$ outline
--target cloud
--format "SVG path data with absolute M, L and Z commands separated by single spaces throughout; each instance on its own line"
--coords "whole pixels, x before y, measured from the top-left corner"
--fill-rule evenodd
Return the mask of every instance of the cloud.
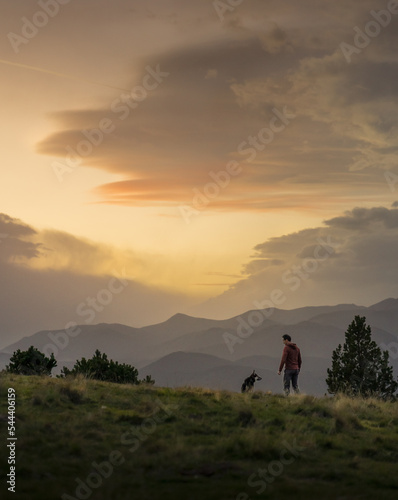
M 0 234 L 2 235 L 0 249 L 0 262 L 7 262 L 12 261 L 25 262 L 36 257 L 39 257 L 41 249 L 41 245 L 25 240 L 36 234 L 36 231 L 19 220 L 2 213 L 0 215 Z
M 110 303 L 103 306 L 97 304 L 92 324 L 102 322 L 117 322 L 135 326 L 140 326 L 165 320 L 177 311 L 182 311 L 195 301 L 186 295 L 163 290 L 135 278 L 136 274 L 142 278 L 145 273 L 155 273 L 155 269 L 149 265 L 150 257 L 140 255 L 129 250 L 124 251 L 112 247 L 81 239 L 60 231 L 46 230 L 39 231 L 20 221 L 5 214 L 0 214 L 0 233 L 6 236 L 0 240 L 0 273 L 3 281 L 0 290 L 0 330 L 2 342 L 1 348 L 23 337 L 44 329 L 63 329 L 68 322 L 73 321 L 81 325 L 87 322 L 87 316 L 80 315 L 77 309 L 82 303 L 86 310 L 90 309 L 87 300 L 95 300 L 103 290 L 107 290 L 111 279 L 121 277 L 127 283 L 122 292 L 112 296 Z
M 132 110 L 126 102 L 128 95 L 114 96 L 120 100 L 116 112 L 110 101 L 95 109 L 66 110 L 52 114 L 59 128 L 36 145 L 39 153 L 59 157 L 64 163 L 68 145 L 75 150 L 84 137 L 82 130 L 94 130 L 103 118 L 110 119 L 116 128 L 82 161 L 78 168 L 96 168 L 115 174 L 119 179 L 97 187 L 94 192 L 99 202 L 127 206 L 176 206 L 191 203 L 196 190 L 202 190 L 211 180 L 209 173 L 224 170 L 228 161 L 235 160 L 242 166 L 242 171 L 207 207 L 219 211 L 262 211 L 294 207 L 300 210 L 346 203 L 348 198 L 360 204 L 365 193 L 381 200 L 386 188 L 386 181 L 379 171 L 396 168 L 397 155 L 398 111 L 396 101 L 395 31 L 392 23 L 349 65 L 340 48 L 341 41 L 352 42 L 355 26 L 367 24 L 372 9 L 385 8 L 384 2 L 367 1 L 350 5 L 350 9 L 330 1 L 321 5 L 311 0 L 301 3 L 289 2 L 286 8 L 273 1 L 263 4 L 247 0 L 227 16 L 221 26 L 211 5 L 190 11 L 181 2 L 172 2 L 175 11 L 156 11 L 149 22 L 168 22 L 181 33 L 199 23 L 207 36 L 189 38 L 189 44 L 177 43 L 154 56 L 146 56 L 142 61 L 142 72 L 131 84 L 131 88 L 141 83 L 146 66 L 159 67 L 170 75 Z M 266 146 L 260 142 L 253 158 L 241 144 L 255 139 L 259 131 L 269 126 L 275 107 L 281 110 L 286 108 L 298 116 Z M 140 15 L 147 16 L 147 12 L 137 6 Z
M 392 210 L 384 207 L 374 207 L 369 209 L 363 208 L 355 208 L 351 211 L 346 212 L 343 216 L 333 218 L 324 222 L 325 224 L 331 227 L 352 230 L 360 230 L 369 232 L 375 224 L 381 225 L 383 228 L 392 229 L 398 228 L 398 210 L 395 209 L 396 205 L 394 202 Z
M 194 309 L 195 313 L 218 317 L 237 314 L 246 310 L 257 308 L 262 302 L 264 307 L 278 306 L 287 309 L 309 305 L 319 305 L 355 302 L 362 305 L 369 305 L 390 296 L 398 297 L 398 271 L 395 258 L 398 254 L 398 210 L 395 203 L 392 208 L 381 207 L 363 208 L 355 208 L 338 217 L 327 220 L 324 225 L 272 238 L 255 246 L 253 259 L 243 266 L 243 273 L 248 276 L 230 287 L 228 291 L 204 303 L 201 307 Z M 280 289 L 283 299 L 279 304 L 271 302 L 274 291 Z
M 278 266 L 283 265 L 284 261 L 280 259 L 266 259 L 268 258 L 258 259 L 258 258 L 251 261 L 243 266 L 242 274 L 253 275 L 258 273 L 271 266 Z
M 259 67 L 255 60 L 262 56 L 273 65 L 272 56 L 267 56 L 256 37 L 239 42 L 219 42 L 216 47 L 205 43 L 195 48 L 175 50 L 156 60 L 147 61 L 149 66 L 154 67 L 159 64 L 161 70 L 170 74 L 165 81 L 134 109 L 130 111 L 127 104 L 120 104 L 120 113 L 111 112 L 112 102 L 102 109 L 60 112 L 52 116 L 66 129 L 55 132 L 37 145 L 37 152 L 58 157 L 65 162 L 67 148 L 77 152 L 79 143 L 87 138 L 81 130 L 89 131 L 98 127 L 98 123 L 105 118 L 113 122 L 115 130 L 104 139 L 81 164 L 78 168 L 93 167 L 120 175 L 124 179 L 98 187 L 95 192 L 100 201 L 133 206 L 152 205 L 175 205 L 182 202 L 190 203 L 195 189 L 200 189 L 212 180 L 209 173 L 223 171 L 241 142 L 262 127 L 264 118 L 257 113 L 244 117 L 230 88 L 230 81 L 264 74 L 267 67 Z M 237 180 L 235 188 L 229 189 L 219 197 L 220 209 L 244 205 L 250 208 L 252 195 L 256 193 L 256 177 L 257 167 L 253 165 Z M 237 192 L 240 199 L 236 201 Z
M 236 96 L 238 103 L 244 108 L 256 109 L 260 106 L 272 104 L 278 106 L 286 105 L 298 115 L 302 126 L 312 140 L 315 136 L 308 133 L 311 129 L 311 123 L 325 124 L 318 144 L 323 147 L 328 144 L 334 161 L 339 160 L 339 153 L 344 152 L 342 157 L 344 170 L 358 171 L 365 168 L 376 169 L 387 169 L 395 166 L 398 158 L 398 144 L 396 139 L 398 128 L 396 90 L 392 83 L 397 73 L 394 61 L 381 61 L 373 58 L 366 52 L 354 63 L 348 65 L 337 45 L 332 53 L 316 57 L 308 56 L 301 58 L 298 65 L 283 75 L 274 75 L 263 78 L 250 80 L 240 84 L 235 83 L 230 86 Z M 306 158 L 311 151 L 311 147 L 307 145 Z M 337 152 L 332 154 L 332 147 Z M 312 161 L 308 168 L 313 168 Z

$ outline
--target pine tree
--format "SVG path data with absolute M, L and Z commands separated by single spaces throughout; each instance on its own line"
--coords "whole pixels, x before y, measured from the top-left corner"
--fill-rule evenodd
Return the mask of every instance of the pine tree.
M 376 396 L 385 399 L 392 398 L 398 389 L 398 382 L 394 379 L 392 366 L 389 365 L 389 351 L 381 351 L 376 342 L 371 339 L 371 327 L 366 325 L 366 317 L 356 316 L 345 333 L 345 342 L 343 346 L 339 345 L 332 355 L 332 368 L 327 370 L 328 376 L 326 380 L 329 393 L 334 394 L 341 392 L 350 395 L 360 395 L 364 397 Z
M 10 364 L 6 366 L 6 371 L 10 373 L 26 375 L 50 375 L 53 368 L 57 366 L 57 362 L 54 357 L 53 352 L 49 358 L 32 345 L 27 351 L 22 351 L 19 349 L 13 353 L 10 359 Z

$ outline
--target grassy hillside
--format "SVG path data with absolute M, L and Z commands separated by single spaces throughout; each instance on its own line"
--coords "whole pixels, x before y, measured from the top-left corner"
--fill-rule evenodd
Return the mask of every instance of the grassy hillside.
M 316 398 L 304 395 L 287 398 L 261 393 L 247 395 L 188 388 L 174 390 L 141 386 L 124 386 L 81 379 L 71 380 L 6 375 L 1 377 L 0 411 L 1 439 L 0 465 L 1 479 L 1 498 L 26 499 L 57 499 L 86 498 L 106 500 L 180 500 L 244 500 L 265 498 L 276 499 L 294 498 L 303 499 L 396 499 L 398 491 L 398 404 L 347 398 Z M 8 493 L 5 477 L 9 470 L 5 437 L 7 433 L 7 390 L 10 386 L 16 390 L 17 444 L 16 494 Z

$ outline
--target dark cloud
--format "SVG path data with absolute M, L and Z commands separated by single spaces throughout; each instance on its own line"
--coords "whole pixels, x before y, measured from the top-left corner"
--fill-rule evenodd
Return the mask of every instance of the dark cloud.
M 5 233 L 11 237 L 18 237 L 31 236 L 37 232 L 34 229 L 25 224 L 18 219 L 13 218 L 3 213 L 0 213 L 0 232 Z
M 17 259 L 19 261 L 28 260 L 39 256 L 40 254 L 41 245 L 25 240 L 36 234 L 36 231 L 24 223 L 5 214 L 0 214 L 0 232 L 1 236 L 0 243 L 0 261 L 13 262 Z
M 247 264 L 243 266 L 242 274 L 253 275 L 258 273 L 271 266 L 278 266 L 283 265 L 284 261 L 280 259 L 254 259 Z
M 221 295 L 208 301 L 196 310 L 196 314 L 205 313 L 220 317 L 218 311 L 228 312 L 232 315 L 238 304 L 240 312 L 257 307 L 264 300 L 269 308 L 270 298 L 275 290 L 282 290 L 283 301 L 275 306 L 288 309 L 308 305 L 318 305 L 344 303 L 370 304 L 391 296 L 398 296 L 398 270 L 396 263 L 398 252 L 398 235 L 397 210 L 383 207 L 356 208 L 328 221 L 325 226 L 307 229 L 271 239 L 255 247 L 255 256 L 244 268 L 250 276 L 241 280 Z M 278 258 L 284 261 L 276 266 L 267 264 Z
M 332 2 L 317 3 L 309 0 L 303 3 L 288 2 L 282 6 L 277 2 L 264 3 L 247 0 L 225 16 L 225 23 L 219 23 L 212 4 L 191 9 L 181 2 L 170 2 L 163 8 L 148 7 L 152 20 L 168 18 L 178 31 L 199 22 L 209 30 L 209 37 L 193 38 L 185 46 L 179 45 L 141 61 L 141 68 L 158 66 L 170 75 L 133 110 L 120 101 L 117 112 L 111 110 L 112 101 L 96 109 L 68 110 L 53 114 L 60 129 L 38 143 L 38 152 L 65 159 L 67 145 L 74 149 L 84 138 L 81 130 L 97 128 L 100 120 L 108 117 L 116 127 L 82 162 L 79 168 L 92 167 L 121 175 L 120 181 L 98 186 L 95 192 L 101 202 L 123 205 L 174 205 L 191 202 L 194 188 L 201 189 L 210 181 L 209 172 L 224 169 L 227 162 L 233 159 L 244 165 L 243 173 L 211 202 L 211 208 L 222 211 L 241 210 L 268 210 L 295 206 L 302 209 L 334 203 L 343 198 L 360 199 L 364 192 L 378 196 L 387 186 L 379 172 L 396 166 L 397 148 L 396 67 L 392 40 L 396 37 L 392 23 L 357 56 L 352 64 L 348 64 L 340 48 L 342 41 L 353 43 L 354 27 L 369 22 L 371 9 L 385 8 L 384 2 L 351 2 L 349 8 Z M 252 150 L 255 155 L 238 153 L 239 145 L 250 142 L 263 128 L 268 127 L 275 108 L 281 110 L 287 107 L 297 117 L 268 144 Z M 143 4 L 137 3 L 136 10 L 144 16 L 149 15 Z M 140 84 L 145 70 L 129 86 Z M 126 95 L 114 96 L 123 102 Z M 257 196 L 266 189 L 267 195 Z
M 384 207 L 374 207 L 370 209 L 364 208 L 355 208 L 351 211 L 347 212 L 344 216 L 338 217 L 325 221 L 325 224 L 332 227 L 341 228 L 351 230 L 369 230 L 373 224 L 378 223 L 382 224 L 387 228 L 398 228 L 398 209 L 388 209 Z

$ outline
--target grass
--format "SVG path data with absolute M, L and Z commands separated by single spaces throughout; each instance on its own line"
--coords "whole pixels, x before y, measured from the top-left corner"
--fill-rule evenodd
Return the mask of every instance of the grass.
M 398 403 L 340 397 L 320 398 L 304 395 L 288 397 L 261 393 L 248 395 L 194 388 L 174 389 L 112 384 L 79 378 L 67 380 L 48 378 L 3 375 L 0 380 L 0 418 L 3 448 L 0 453 L 1 498 L 28 499 L 65 499 L 90 498 L 94 500 L 161 499 L 218 500 L 283 499 L 293 497 L 297 499 L 373 499 L 377 496 L 384 499 L 396 499 L 398 492 Z M 16 390 L 17 461 L 16 494 L 8 493 L 5 477 L 9 470 L 5 437 L 7 433 L 7 390 L 10 386 Z

